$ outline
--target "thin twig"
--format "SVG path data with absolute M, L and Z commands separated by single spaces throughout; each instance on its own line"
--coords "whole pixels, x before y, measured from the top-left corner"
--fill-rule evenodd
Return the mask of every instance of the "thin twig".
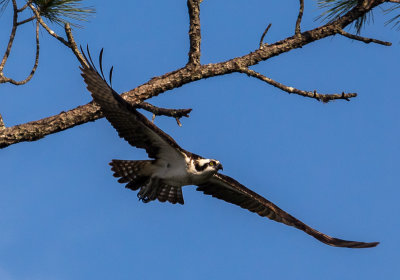
M 5 81 L 15 85 L 21 85 L 25 84 L 31 80 L 37 69 L 39 61 L 40 46 L 39 41 L 39 21 L 36 21 L 36 49 L 35 60 L 34 65 L 30 73 L 27 78 L 21 81 L 16 81 L 12 79 L 8 78 L 5 78 Z
M 29 6 L 34 13 L 37 19 L 44 29 L 52 36 L 61 42 L 68 47 L 70 47 L 69 43 L 62 37 L 58 35 L 52 30 L 48 27 L 41 17 L 39 13 L 35 7 L 31 4 L 29 4 Z
M 80 51 L 74 39 L 71 28 L 69 23 L 66 23 L 64 27 L 67 37 L 69 45 L 69 46 L 83 67 L 84 66 L 88 66 L 86 61 Z
M 348 33 L 342 29 L 339 29 L 339 34 L 348 38 L 360 41 L 368 44 L 370 43 L 374 43 L 383 45 L 387 46 L 391 46 L 392 44 L 391 42 L 383 41 L 371 38 L 364 37 Z
M 196 66 L 200 65 L 200 61 L 201 51 L 200 47 L 201 45 L 201 36 L 200 13 L 200 5 L 201 1 L 197 0 L 188 0 L 187 3 L 189 13 L 190 23 L 189 33 L 190 45 L 190 49 L 188 55 L 189 56 L 188 65 L 192 65 Z
M 315 91 L 305 91 L 297 89 L 292 87 L 286 86 L 267 77 L 253 70 L 251 70 L 246 67 L 242 67 L 238 66 L 238 72 L 244 73 L 249 76 L 254 77 L 258 79 L 268 83 L 290 94 L 292 93 L 300 95 L 306 97 L 313 98 L 319 101 L 326 103 L 332 100 L 340 99 L 344 99 L 350 102 L 350 98 L 356 97 L 358 95 L 355 93 L 351 93 L 331 94 L 320 94 Z
M 31 0 L 27 1 L 27 2 L 24 6 L 17 10 L 18 14 L 19 13 L 25 10 L 32 2 L 32 0 Z
M 277 56 L 305 46 L 322 39 L 338 34 L 337 28 L 344 28 L 368 12 L 375 7 L 383 3 L 383 0 L 372 0 L 366 5 L 358 5 L 342 16 L 326 24 L 304 32 L 296 36 L 289 37 L 269 45 L 261 49 L 257 49 L 242 56 L 236 57 L 226 61 L 201 65 L 194 70 L 184 67 L 156 77 L 129 91 L 121 95 L 132 104 L 141 102 L 145 100 L 159 95 L 165 92 L 199 80 L 226 75 L 236 72 L 239 72 L 236 64 L 242 65 L 248 67 Z M 90 103 L 80 106 L 65 112 L 34 121 L 18 125 L 8 127 L 0 133 L 0 149 L 19 143 L 27 141 L 35 141 L 49 135 L 72 128 L 73 127 L 102 118 L 103 114 L 98 106 L 90 102 Z M 342 98 L 349 98 L 355 96 L 347 96 L 343 94 Z
M 18 26 L 24 24 L 33 20 L 36 19 L 36 16 L 33 16 L 17 23 Z
M 8 58 L 12 47 L 16 32 L 17 28 L 18 13 L 16 0 L 12 0 L 13 8 L 13 24 L 9 40 L 6 51 L 0 64 L 0 83 L 3 77 L 3 70 L 6 62 Z
M 304 10 L 304 0 L 300 0 L 300 4 L 299 11 L 296 23 L 295 30 L 295 34 L 300 34 L 301 32 L 301 22 Z
M 265 30 L 262 35 L 260 39 L 259 48 L 260 49 L 264 46 L 262 45 L 268 45 L 266 42 L 265 44 L 263 43 L 264 39 L 264 38 L 272 25 L 271 23 L 270 23 Z

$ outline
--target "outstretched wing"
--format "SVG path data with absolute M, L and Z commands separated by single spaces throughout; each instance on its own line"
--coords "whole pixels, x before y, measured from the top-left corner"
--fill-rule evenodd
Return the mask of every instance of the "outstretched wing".
M 101 108 L 106 118 L 118 132 L 119 136 L 123 138 L 131 145 L 140 148 L 144 148 L 150 158 L 160 159 L 164 159 L 169 162 L 177 160 L 182 160 L 187 152 L 180 147 L 171 137 L 156 126 L 140 113 L 130 104 L 124 100 L 121 96 L 116 93 L 105 80 L 102 68 L 102 54 L 103 50 L 101 50 L 99 60 L 101 75 L 98 72 L 91 58 L 88 50 L 89 59 L 85 58 L 89 65 L 80 67 L 85 82 L 94 100 Z M 110 81 L 112 74 L 112 67 L 110 73 Z
M 256 213 L 263 217 L 267 217 L 272 220 L 283 223 L 301 230 L 326 244 L 337 247 L 358 248 L 366 248 L 378 246 L 379 242 L 373 242 L 369 243 L 343 240 L 326 235 L 310 227 L 281 209 L 274 204 L 263 197 L 252 191 L 230 177 L 217 173 L 206 183 L 198 186 L 197 190 L 230 203 L 235 204 L 243 208 Z

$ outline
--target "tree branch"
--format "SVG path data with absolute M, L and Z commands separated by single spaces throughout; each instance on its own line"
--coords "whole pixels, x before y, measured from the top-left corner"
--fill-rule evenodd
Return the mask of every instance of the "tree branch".
M 36 21 L 36 48 L 35 61 L 32 69 L 29 75 L 25 79 L 21 81 L 17 81 L 10 78 L 4 77 L 4 82 L 8 82 L 15 85 L 21 85 L 25 84 L 31 80 L 37 69 L 39 61 L 40 46 L 39 41 L 39 23 L 40 22 Z
M 189 35 L 190 43 L 190 49 L 188 55 L 189 56 L 188 65 L 196 66 L 200 65 L 200 60 L 201 52 L 200 48 L 201 40 L 200 7 L 201 0 L 188 0 L 187 3 L 190 21 Z
M 318 40 L 337 34 L 339 28 L 342 29 L 375 7 L 385 2 L 384 0 L 365 0 L 341 17 L 320 27 L 293 36 L 256 50 L 246 55 L 223 62 L 213 64 L 201 65 L 197 67 L 185 67 L 152 79 L 144 84 L 133 89 L 127 92 L 122 95 L 127 101 L 136 104 L 167 91 L 198 80 L 237 72 L 237 65 L 244 67 L 258 64 L 260 62 L 301 47 Z M 103 117 L 99 108 L 91 103 L 89 103 L 66 112 L 37 121 L 6 128 L 0 134 L 0 149 L 13 144 L 25 141 L 33 141 L 42 138 L 47 135 L 73 127 Z
M 36 19 L 36 16 L 33 16 L 17 23 L 18 27 L 20 25 L 22 25 L 35 19 Z
M 46 25 L 46 24 L 43 20 L 36 8 L 31 4 L 29 4 L 29 6 L 34 13 L 41 26 L 52 36 L 61 42 L 68 47 L 70 47 L 69 43 L 62 37 L 58 35 Z
M 88 65 L 85 59 L 79 50 L 79 49 L 74 39 L 71 28 L 69 23 L 66 23 L 64 27 L 67 37 L 69 45 L 69 47 L 83 67 Z
M 3 121 L 2 115 L 0 113 L 0 131 L 4 130 L 5 129 L 5 125 Z
M 364 37 L 348 33 L 342 29 L 339 29 L 339 34 L 348 38 L 360 41 L 366 43 L 366 44 L 373 43 L 379 44 L 387 46 L 391 46 L 392 44 L 393 43 L 370 38 Z
M 189 117 L 189 113 L 193 110 L 191 109 L 172 109 L 157 107 L 151 104 L 146 102 L 142 102 L 142 103 L 137 104 L 136 107 L 143 109 L 152 113 L 156 116 L 160 116 L 162 115 L 172 117 L 179 119 L 183 117 Z
M 304 0 L 300 0 L 300 4 L 299 11 L 296 23 L 295 30 L 295 34 L 297 34 L 301 33 L 301 22 L 304 10 Z
M 311 98 L 327 103 L 332 100 L 340 99 L 344 99 L 350 102 L 350 98 L 356 97 L 357 95 L 356 93 L 352 93 L 332 94 L 320 94 L 315 91 L 317 90 L 311 91 L 307 91 L 301 90 L 291 87 L 284 85 L 253 70 L 243 67 L 238 66 L 238 72 L 245 73 L 247 75 L 268 83 L 271 85 L 291 94 L 292 93 Z
M 18 12 L 19 13 L 25 10 L 32 2 L 32 0 L 30 0 L 26 2 L 24 6 L 17 10 Z
M 259 48 L 260 49 L 264 46 L 262 45 L 268 45 L 266 42 L 265 44 L 263 43 L 264 39 L 264 38 L 272 25 L 271 22 L 264 31 L 260 39 Z
M 3 75 L 3 70 L 7 60 L 11 51 L 17 28 L 18 13 L 16 0 L 12 0 L 13 8 L 13 24 L 9 40 L 5 53 L 2 60 L 0 64 L 0 82 L 2 81 Z

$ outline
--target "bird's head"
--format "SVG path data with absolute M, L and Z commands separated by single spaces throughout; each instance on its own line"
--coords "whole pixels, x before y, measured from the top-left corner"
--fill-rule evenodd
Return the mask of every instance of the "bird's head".
M 196 171 L 200 173 L 215 173 L 219 171 L 217 170 L 223 170 L 223 166 L 222 165 L 218 160 L 210 159 L 198 159 L 200 160 L 196 160 L 194 164 Z

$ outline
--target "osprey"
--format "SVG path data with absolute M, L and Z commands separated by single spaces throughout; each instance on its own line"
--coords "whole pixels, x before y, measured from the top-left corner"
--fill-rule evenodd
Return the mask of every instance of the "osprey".
M 217 172 L 223 169 L 222 164 L 216 159 L 207 159 L 183 149 L 168 135 L 150 121 L 114 91 L 105 79 L 102 68 L 102 49 L 99 56 L 100 75 L 93 63 L 88 49 L 89 62 L 87 58 L 88 65 L 80 68 L 85 82 L 94 100 L 99 106 L 107 119 L 117 131 L 120 137 L 124 138 L 131 145 L 145 150 L 151 160 L 112 160 L 110 164 L 115 177 L 119 177 L 118 183 L 126 183 L 126 188 L 136 191 L 139 199 L 146 203 L 157 199 L 161 202 L 166 202 L 184 204 L 182 192 L 182 187 L 188 185 L 196 185 L 198 191 L 236 205 L 270 219 L 296 228 L 305 232 L 320 241 L 331 246 L 353 248 L 367 248 L 376 246 L 380 242 L 373 242 L 369 243 L 343 240 L 326 235 L 310 227 L 281 209 L 268 200 L 247 188 L 232 178 Z M 110 73 L 110 84 L 112 76 L 112 67 Z

